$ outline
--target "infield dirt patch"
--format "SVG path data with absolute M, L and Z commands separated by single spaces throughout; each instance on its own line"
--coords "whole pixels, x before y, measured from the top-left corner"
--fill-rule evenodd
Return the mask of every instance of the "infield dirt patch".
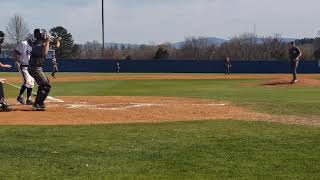
M 54 102 L 47 102 L 48 107 L 46 112 L 32 112 L 30 106 L 24 106 L 16 104 L 14 100 L 10 98 L 9 102 L 13 105 L 14 112 L 0 112 L 0 125 L 67 125 L 90 124 L 130 123 L 147 122 L 145 123 L 156 122 L 185 121 L 204 120 L 212 120 L 216 119 L 223 120 L 230 120 L 263 121 L 320 126 L 320 119 L 317 117 L 310 118 L 290 116 L 277 116 L 259 113 L 221 101 L 207 100 L 188 98 L 162 97 L 128 97 L 58 97 L 65 102 L 58 103 Z
M 297 83 L 293 84 L 291 84 L 291 79 L 289 78 L 286 78 L 282 79 L 276 79 L 268 81 L 260 85 L 265 86 L 310 86 L 320 86 L 320 80 L 314 79 L 301 78 Z

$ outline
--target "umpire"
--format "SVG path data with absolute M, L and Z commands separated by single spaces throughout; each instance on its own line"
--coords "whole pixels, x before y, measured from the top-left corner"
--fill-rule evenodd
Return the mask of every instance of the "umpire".
M 47 31 L 40 29 L 35 29 L 34 32 L 35 41 L 32 44 L 31 58 L 30 58 L 28 70 L 29 74 L 33 77 L 38 85 L 38 89 L 36 98 L 32 108 L 33 111 L 45 111 L 46 107 L 44 103 L 45 100 L 49 94 L 51 87 L 51 85 L 48 79 L 45 74 L 44 75 L 43 68 L 44 62 L 48 53 L 50 44 L 50 35 L 45 32 Z

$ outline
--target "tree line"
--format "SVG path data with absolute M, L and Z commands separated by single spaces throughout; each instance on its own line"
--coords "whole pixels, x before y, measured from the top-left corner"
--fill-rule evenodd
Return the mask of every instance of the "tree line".
M 28 25 L 25 21 L 23 17 L 19 15 L 14 15 L 9 21 L 9 22 L 6 27 L 6 36 L 8 40 L 3 46 L 5 48 L 11 50 L 13 50 L 17 44 L 24 40 L 32 39 L 33 35 L 33 32 L 31 32 Z M 78 46 L 75 44 L 71 33 L 68 32 L 65 28 L 61 26 L 56 26 L 58 27 L 54 27 L 49 30 L 50 32 L 55 33 L 60 37 L 62 38 L 60 48 L 56 49 L 56 56 L 60 58 L 71 58 L 73 57 L 78 58 L 74 56 L 78 50 L 77 51 Z
M 288 60 L 288 46 L 289 42 L 285 40 L 278 34 L 272 36 L 259 38 L 252 33 L 244 33 L 238 36 L 235 36 L 228 41 L 220 44 L 214 44 L 206 37 L 192 37 L 186 38 L 180 47 L 176 47 L 174 44 L 167 43 L 160 45 L 118 45 L 116 44 L 107 46 L 103 53 L 104 57 L 101 57 L 101 47 L 103 46 L 96 41 L 90 42 L 79 46 L 77 57 L 80 58 L 95 58 L 118 59 L 158 59 L 181 60 L 220 60 L 229 57 L 234 60 L 246 60 L 250 61 L 257 60 Z M 303 53 L 302 59 L 309 60 L 320 59 L 320 37 L 308 38 L 295 40 L 296 44 L 299 46 Z
M 220 60 L 229 57 L 234 60 L 246 60 L 250 61 L 257 60 L 288 60 L 288 42 L 283 39 L 279 34 L 267 37 L 259 37 L 252 33 L 244 33 L 233 37 L 229 40 L 220 44 L 210 42 L 209 37 L 191 37 L 185 38 L 184 42 L 178 48 L 176 45 L 169 43 L 165 43 L 161 45 L 149 44 L 145 45 L 119 44 L 108 44 L 102 52 L 102 44 L 97 41 L 87 42 L 84 44 L 75 44 L 71 33 L 68 32 L 67 29 L 61 26 L 50 28 L 50 31 L 57 33 L 62 38 L 61 43 L 61 47 L 56 50 L 56 57 L 61 58 L 90 59 L 115 59 L 119 60 L 124 59 L 130 60 L 139 59 L 143 59 L 194 60 Z M 18 15 L 14 15 L 10 20 L 6 29 L 10 42 L 3 45 L 8 48 L 12 48 L 19 42 L 31 35 L 27 24 L 22 17 Z M 303 59 L 307 60 L 320 59 L 320 37 L 313 38 L 305 38 L 296 40 L 296 44 L 300 47 L 303 53 Z

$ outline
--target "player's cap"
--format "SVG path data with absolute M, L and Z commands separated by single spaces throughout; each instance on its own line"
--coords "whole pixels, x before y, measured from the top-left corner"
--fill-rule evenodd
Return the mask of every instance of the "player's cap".
M 34 34 L 45 34 L 47 31 L 44 29 L 38 28 L 34 30 Z
M 44 29 L 42 29 L 38 28 L 34 30 L 34 37 L 37 39 L 44 39 L 46 35 L 47 31 Z
M 41 29 L 39 28 L 35 29 L 34 30 L 34 34 L 40 34 Z

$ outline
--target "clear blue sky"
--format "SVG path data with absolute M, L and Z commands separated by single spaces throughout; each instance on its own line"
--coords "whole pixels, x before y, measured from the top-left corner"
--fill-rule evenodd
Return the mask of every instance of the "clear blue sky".
M 159 43 L 180 41 L 189 36 L 212 36 L 224 38 L 229 38 L 244 32 L 252 32 L 254 24 L 256 24 L 257 32 L 260 36 L 267 36 L 275 33 L 279 33 L 284 37 L 292 37 L 296 38 L 307 37 L 314 37 L 320 29 L 319 12 L 320 0 L 105 0 L 105 14 L 106 42 L 135 43 L 148 43 L 152 42 Z M 74 36 L 75 42 L 80 43 L 95 40 L 101 41 L 101 0 L 0 0 L 0 29 L 4 30 L 9 19 L 15 14 L 19 14 L 23 16 L 29 25 L 31 30 L 37 27 L 46 28 L 46 29 L 59 25 L 66 27 Z

